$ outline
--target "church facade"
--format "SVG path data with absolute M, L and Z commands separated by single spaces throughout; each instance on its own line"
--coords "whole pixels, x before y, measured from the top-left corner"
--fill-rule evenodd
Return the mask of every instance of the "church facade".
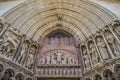
M 118 15 L 106 8 L 90 0 L 24 0 L 18 1 L 6 0 L 0 2 L 0 6 L 3 8 L 0 11 L 1 12 L 0 25 L 0 80 L 120 80 L 120 19 L 119 12 Z M 120 7 L 120 0 L 110 0 L 117 3 L 117 1 Z

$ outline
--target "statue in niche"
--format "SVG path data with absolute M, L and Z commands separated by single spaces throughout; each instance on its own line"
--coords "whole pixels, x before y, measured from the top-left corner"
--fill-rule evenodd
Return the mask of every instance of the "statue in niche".
M 55 57 L 54 59 L 54 54 L 53 54 L 51 55 L 50 56 L 50 64 L 56 64 Z
M 58 62 L 59 64 L 63 64 L 64 58 L 64 54 L 60 52 L 56 53 L 58 54 Z
M 69 60 L 67 56 L 66 59 L 66 64 L 69 64 Z
M 96 42 L 97 40 L 97 45 L 101 54 L 103 59 L 105 60 L 109 59 L 108 51 L 107 50 L 106 46 L 102 37 L 97 37 Z
M 30 69 L 32 69 L 34 61 L 34 56 L 36 53 L 37 47 L 34 45 L 33 44 L 30 48 L 30 50 L 28 56 L 26 67 Z
M 56 53 L 54 53 L 53 59 L 53 63 L 56 64 L 58 63 L 58 54 Z
M 99 62 L 99 57 L 97 53 L 95 48 L 94 43 L 91 42 L 89 45 L 89 50 L 90 54 L 93 64 L 95 64 Z
M 47 56 L 47 63 L 45 64 L 50 64 L 50 56 Z
M 108 31 L 107 33 L 106 31 L 106 38 L 108 41 L 110 47 L 114 55 L 120 55 L 120 51 L 118 47 L 119 47 L 119 46 L 116 41 L 112 33 Z
M 24 62 L 24 60 L 26 56 L 28 49 L 28 44 L 29 46 L 28 42 L 24 42 L 21 47 L 18 59 L 17 58 L 17 62 L 20 64 L 23 64 Z
M 87 49 L 84 47 L 82 47 L 83 58 L 86 69 L 90 68 L 90 64 L 89 59 L 87 52 Z
M 4 75 L 2 76 L 1 80 L 15 80 L 13 76 L 15 74 L 13 72 L 9 71 L 5 71 Z
M 0 45 L 1 43 L 0 48 L 0 53 L 1 53 L 8 57 L 12 59 L 15 54 L 17 49 L 22 37 L 22 34 L 17 30 L 13 28 L 9 28 L 7 32 L 4 34 L 0 40 Z
M 74 58 L 73 57 L 69 57 L 69 64 L 75 64 Z
M 106 80 L 116 80 L 114 77 L 113 73 L 111 71 L 107 71 L 105 75 Z
M 72 57 L 70 60 L 71 64 L 74 64 L 74 61 Z
M 65 62 L 65 57 L 62 53 L 61 58 L 61 63 L 64 64 Z
M 46 64 L 47 62 L 47 57 L 44 57 L 42 61 L 43 61 L 43 64 Z
M 116 80 L 120 80 L 120 65 L 116 67 L 115 71 L 114 75 L 115 73 L 115 78 Z
M 102 77 L 100 75 L 96 75 L 95 80 L 102 80 Z
M 5 35 L 4 35 L 0 42 L 1 43 L 0 48 L 1 53 L 10 58 L 12 58 L 14 56 L 15 48 L 14 44 L 12 42 L 10 38 L 9 40 L 9 37 Z
M 42 64 L 46 64 L 47 60 L 46 56 L 45 58 L 42 58 Z
M 120 67 L 119 65 L 115 71 L 115 74 L 116 80 L 120 80 Z
M 0 45 L 1 43 L 0 48 L 0 53 L 3 54 L 4 54 L 7 48 L 6 48 L 8 45 L 9 44 L 7 38 L 5 36 L 1 39 L 0 40 Z

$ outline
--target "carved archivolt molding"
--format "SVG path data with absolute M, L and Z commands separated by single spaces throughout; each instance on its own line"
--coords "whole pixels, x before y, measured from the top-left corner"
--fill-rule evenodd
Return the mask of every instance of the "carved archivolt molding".
M 51 28 L 51 29 L 58 23 L 59 26 L 65 27 L 67 28 L 71 26 L 71 28 L 75 34 L 73 35 L 78 35 L 76 36 L 80 38 L 79 39 L 85 40 L 87 36 L 87 38 L 93 33 L 98 30 L 98 28 L 103 28 L 105 24 L 112 22 L 113 20 L 117 18 L 115 15 L 106 9 L 90 1 L 79 0 L 73 1 L 64 0 L 63 2 L 62 0 L 56 1 L 48 1 L 50 0 L 45 1 L 41 0 L 43 1 L 35 0 L 37 1 L 32 0 L 30 1 L 26 1 L 18 5 L 1 16 L 4 17 L 5 17 L 6 21 L 11 23 L 13 27 L 18 28 L 22 33 L 27 34 L 27 36 L 33 37 L 35 41 L 36 40 L 40 39 L 38 35 L 43 35 L 44 32 L 40 32 L 43 30 L 47 30 Z M 90 33 L 90 35 L 86 34 L 89 33 Z M 95 31 L 91 31 L 94 29 Z M 89 14 L 89 15 L 86 14 L 90 13 Z M 56 16 L 57 14 L 57 18 Z M 67 32 L 67 29 L 66 30 Z

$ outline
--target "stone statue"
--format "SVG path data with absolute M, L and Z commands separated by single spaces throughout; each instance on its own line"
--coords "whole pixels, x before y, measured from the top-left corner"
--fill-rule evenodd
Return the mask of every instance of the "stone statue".
M 69 61 L 67 56 L 66 59 L 66 64 L 69 64 Z
M 56 53 L 58 54 L 58 56 L 57 60 L 58 64 L 62 64 L 62 60 L 61 57 L 62 53 L 60 52 Z
M 4 35 L 2 39 L 0 41 L 1 45 L 0 46 L 0 53 L 1 53 L 10 58 L 12 58 L 14 55 L 15 51 L 15 47 L 11 40 L 8 36 Z
M 23 64 L 24 62 L 24 60 L 26 56 L 28 49 L 28 44 L 29 46 L 28 42 L 24 42 L 21 47 L 18 59 L 17 58 L 17 62 L 20 64 Z
M 114 37 L 112 33 L 111 32 L 107 32 L 106 39 L 107 37 L 108 43 L 114 55 L 120 55 L 120 50 L 118 48 L 117 43 L 116 45 L 117 42 Z
M 89 56 L 88 58 L 87 50 L 84 46 L 82 49 L 83 58 L 86 69 L 88 70 L 90 67 Z
M 106 80 L 116 80 L 114 77 L 113 73 L 109 71 L 105 73 L 107 74 L 105 76 Z
M 62 64 L 66 64 L 66 57 L 63 53 L 61 56 Z
M 100 75 L 96 75 L 95 80 L 102 80 L 102 77 Z
M 116 80 L 120 80 L 120 67 L 119 65 L 115 71 L 115 74 Z
M 56 53 L 54 53 L 53 58 L 53 64 L 57 64 L 58 62 L 58 54 Z
M 47 58 L 47 60 L 46 64 L 50 64 L 50 56 L 45 57 Z
M 32 69 L 34 61 L 34 55 L 36 54 L 37 48 L 36 46 L 32 45 L 30 48 L 29 55 L 28 53 L 27 65 L 26 63 L 27 68 Z
M 95 64 L 99 62 L 99 57 L 96 51 L 95 47 L 93 43 L 90 43 L 89 46 L 89 50 L 90 54 L 93 64 Z
M 8 57 L 12 59 L 15 54 L 19 44 L 20 44 L 21 38 L 22 38 L 22 34 L 17 30 L 16 30 L 13 28 L 9 28 L 7 32 L 5 32 L 5 34 L 1 37 L 0 42 L 1 46 L 0 44 L 0 53 L 1 53 Z
M 10 71 L 6 71 L 2 77 L 1 80 L 14 80 L 13 77 L 13 73 Z
M 108 51 L 107 50 L 106 46 L 102 37 L 97 37 L 96 41 L 97 43 L 97 45 L 101 54 L 103 59 L 105 60 L 109 59 Z
M 64 64 L 65 64 L 65 57 L 63 53 L 61 56 L 61 63 Z

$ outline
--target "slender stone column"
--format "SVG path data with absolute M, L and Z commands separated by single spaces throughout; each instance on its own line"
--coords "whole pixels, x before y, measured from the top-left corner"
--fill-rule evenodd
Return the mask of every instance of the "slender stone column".
M 96 50 L 100 58 L 101 62 L 103 62 L 103 59 L 99 50 L 96 42 L 95 39 L 94 35 L 92 35 L 92 39 L 96 48 Z
M 37 45 L 37 50 L 34 56 L 34 60 L 33 63 L 34 61 L 33 68 L 33 73 L 35 70 L 36 62 L 37 56 L 39 52 L 39 50 L 40 52 L 42 48 L 43 47 L 38 44 Z
M 34 61 L 33 61 L 34 63 L 33 63 L 33 73 L 34 73 L 34 80 L 36 77 L 35 77 L 35 74 L 36 74 L 36 66 L 37 66 L 37 56 L 42 49 L 43 46 L 41 44 L 38 44 L 38 47 L 35 55 L 34 55 Z M 45 71 L 43 70 L 41 71 L 41 74 L 43 75 L 43 72 L 42 71 Z M 41 68 L 42 69 L 42 68 Z
M 83 69 L 82 74 L 85 70 L 86 72 L 85 63 L 83 57 L 82 48 L 81 50 L 82 46 L 81 45 L 80 49 L 82 62 L 83 64 Z
M 29 43 L 28 49 L 26 55 L 25 61 L 23 65 L 24 66 L 26 67 L 26 65 L 28 58 L 30 50 L 30 48 L 32 44 L 32 39 L 30 39 L 30 45 Z
M 77 51 L 78 60 L 78 64 L 79 64 L 83 61 L 81 61 L 81 57 L 80 53 L 81 55 L 80 50 L 80 44 L 76 44 L 75 46 Z
M 116 57 L 114 56 L 110 47 L 108 43 L 102 30 L 100 30 L 101 35 L 103 36 L 103 40 L 104 40 L 106 45 L 109 52 L 110 53 L 108 53 L 111 58 L 112 58 Z
M 120 45 L 120 41 L 118 37 L 113 30 L 110 25 L 106 26 L 109 28 L 115 38 L 118 42 Z
M 89 52 L 90 54 L 88 47 L 87 42 L 88 44 L 88 40 L 85 44 L 85 46 L 86 46 L 89 59 L 91 65 L 91 69 L 93 66 L 92 59 L 91 58 Z
M 23 35 L 21 40 L 19 44 L 15 54 L 13 58 L 13 62 L 14 60 L 16 62 L 18 58 L 20 51 L 20 49 L 26 37 L 27 36 Z

